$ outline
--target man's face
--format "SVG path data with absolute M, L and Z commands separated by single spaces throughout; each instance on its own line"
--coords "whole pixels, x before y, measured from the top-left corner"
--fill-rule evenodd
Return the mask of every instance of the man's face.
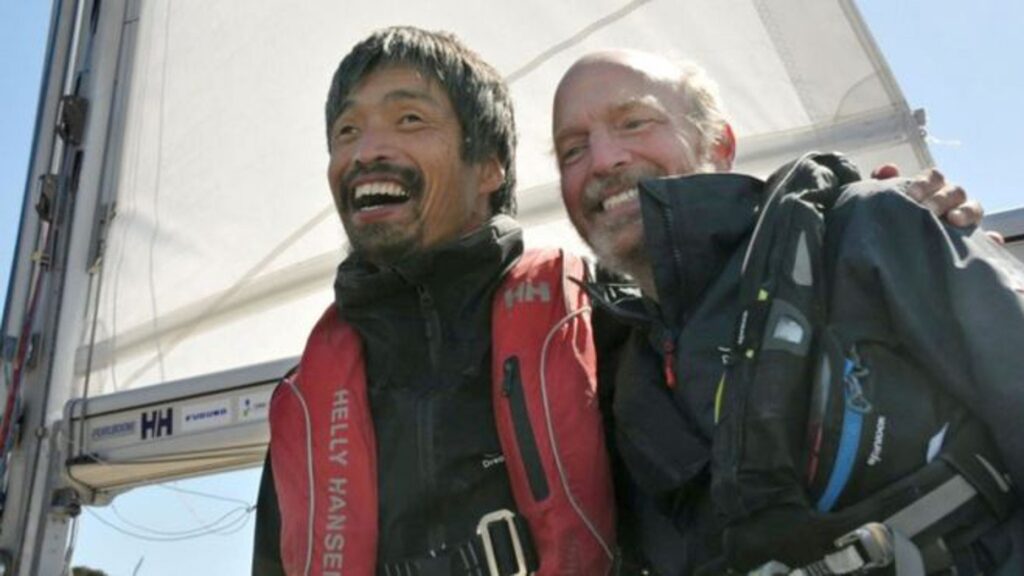
M 461 154 L 462 130 L 451 102 L 440 85 L 410 65 L 391 65 L 377 69 L 365 76 L 349 95 L 330 131 L 331 154 L 327 174 L 332 194 L 353 249 L 378 262 L 390 262 L 416 250 L 424 250 L 455 239 L 481 226 L 489 216 L 488 196 L 502 181 L 501 167 L 496 158 L 473 165 L 464 161 Z
M 576 64 L 564 78 L 556 94 L 553 115 L 554 143 L 560 171 L 563 200 L 571 220 L 579 233 L 607 266 L 631 273 L 646 260 L 643 251 L 643 232 L 637 190 L 638 181 L 645 178 L 687 174 L 715 169 L 700 160 L 705 154 L 699 147 L 700 139 L 696 128 L 686 117 L 685 103 L 669 71 L 662 75 L 645 72 L 624 61 L 596 61 Z

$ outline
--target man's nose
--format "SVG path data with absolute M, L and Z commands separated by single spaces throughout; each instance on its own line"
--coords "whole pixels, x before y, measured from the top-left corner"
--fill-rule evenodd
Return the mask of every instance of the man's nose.
M 629 152 L 614 136 L 598 132 L 591 135 L 590 149 L 592 158 L 592 171 L 597 175 L 608 175 L 620 169 L 629 163 L 631 157 Z
M 385 131 L 377 130 L 366 130 L 360 136 L 355 148 L 353 160 L 361 164 L 368 165 L 380 161 L 385 161 L 393 158 L 394 150 L 390 136 Z

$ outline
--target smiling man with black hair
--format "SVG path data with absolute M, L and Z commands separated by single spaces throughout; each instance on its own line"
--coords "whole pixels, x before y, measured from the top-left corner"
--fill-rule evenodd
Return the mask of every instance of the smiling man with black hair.
M 611 563 L 615 521 L 611 479 L 594 388 L 594 350 L 581 290 L 564 278 L 583 274 L 583 261 L 556 251 L 524 251 L 520 226 L 513 220 L 515 129 L 507 86 L 498 73 L 451 35 L 398 26 L 377 32 L 356 45 L 337 67 L 327 99 L 328 183 L 353 251 L 338 268 L 334 302 L 312 332 L 298 369 L 277 388 L 270 409 L 271 445 L 260 496 L 253 573 L 262 576 L 276 574 L 544 574 L 587 575 L 605 572 Z M 558 419 L 543 423 L 548 411 Z

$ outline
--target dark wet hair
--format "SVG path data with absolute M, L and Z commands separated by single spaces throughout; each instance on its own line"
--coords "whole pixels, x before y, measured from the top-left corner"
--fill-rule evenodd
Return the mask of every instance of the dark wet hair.
M 505 169 L 505 181 L 490 197 L 491 214 L 504 213 L 514 216 L 516 210 L 515 189 L 515 126 L 511 100 L 507 85 L 499 73 L 450 33 L 428 31 L 412 27 L 391 27 L 375 32 L 354 46 L 340 63 L 333 77 L 325 107 L 328 143 L 330 147 L 332 125 L 341 112 L 342 105 L 359 82 L 379 67 L 394 64 L 410 65 L 438 82 L 444 89 L 457 115 L 463 137 L 461 149 L 462 160 L 477 164 L 494 154 Z

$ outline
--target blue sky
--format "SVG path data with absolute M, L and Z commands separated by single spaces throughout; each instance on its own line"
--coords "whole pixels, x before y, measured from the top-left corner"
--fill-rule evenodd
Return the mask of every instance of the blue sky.
M 1023 152 L 1024 115 L 1021 111 L 1021 99 L 1024 94 L 1024 64 L 1020 59 L 1024 45 L 1024 3 L 995 0 L 960 2 L 953 0 L 870 0 L 857 3 L 911 106 L 927 110 L 931 151 L 937 164 L 949 178 L 960 183 L 991 212 L 1024 205 L 1024 196 L 1011 178 Z
M 1012 178 L 1021 161 L 1024 115 L 1019 107 L 1024 91 L 1024 65 L 1018 60 L 1023 51 L 1024 3 L 988 0 L 969 3 L 951 0 L 867 0 L 857 3 L 896 76 L 911 106 L 926 108 L 933 156 L 949 178 L 963 184 L 991 212 L 1024 205 L 1024 198 Z M 48 1 L 7 0 L 0 5 L 0 298 L 5 296 L 24 189 L 49 18 Z M 140 575 L 195 573 L 233 575 L 248 574 L 251 523 L 231 536 L 212 535 L 182 543 L 145 543 L 118 535 L 86 514 L 76 553 L 76 561 L 106 569 L 113 575 L 131 574 L 141 558 Z M 193 529 L 237 508 L 240 503 L 219 501 L 159 488 L 134 491 L 117 502 L 119 512 L 127 521 L 166 531 Z M 214 477 L 180 484 L 193 489 L 253 501 L 258 473 L 250 471 L 228 477 Z M 108 508 L 96 512 L 124 527 Z

